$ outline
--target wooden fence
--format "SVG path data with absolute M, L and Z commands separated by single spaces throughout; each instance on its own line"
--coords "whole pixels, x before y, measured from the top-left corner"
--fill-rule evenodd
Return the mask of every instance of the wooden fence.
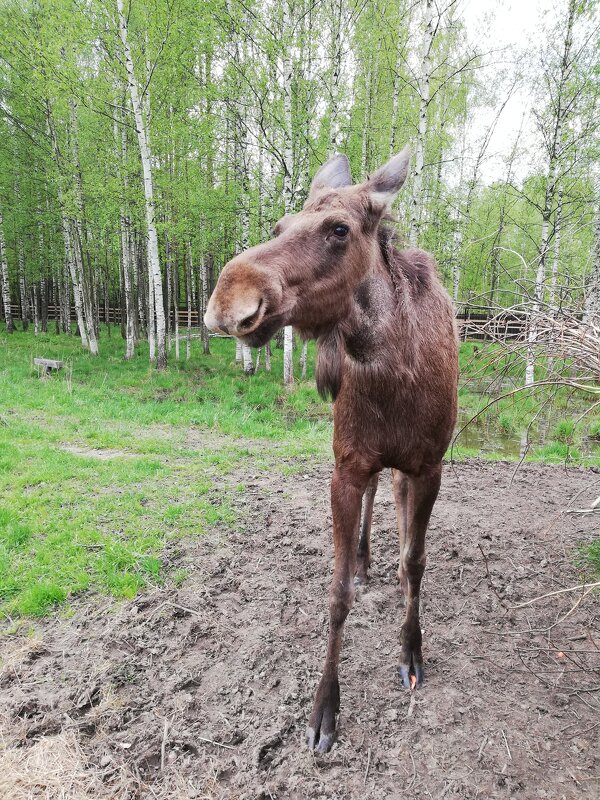
M 526 315 L 508 311 L 504 314 L 499 314 L 494 310 L 483 307 L 469 309 L 465 309 L 456 315 L 459 334 L 461 340 L 512 340 L 524 335 L 526 327 Z M 117 307 L 108 308 L 108 315 L 105 315 L 105 310 L 102 306 L 99 311 L 99 322 L 114 325 L 121 325 L 121 309 Z M 179 328 L 186 328 L 188 323 L 188 310 L 179 308 L 178 313 Z M 192 310 L 190 315 L 191 319 L 191 327 L 196 329 L 200 328 L 200 316 L 198 310 Z M 57 308 L 53 305 L 48 305 L 48 321 L 55 321 Z M 20 308 L 19 304 L 12 304 L 11 309 L 15 321 L 20 319 Z M 71 306 L 71 320 L 75 322 L 75 311 Z

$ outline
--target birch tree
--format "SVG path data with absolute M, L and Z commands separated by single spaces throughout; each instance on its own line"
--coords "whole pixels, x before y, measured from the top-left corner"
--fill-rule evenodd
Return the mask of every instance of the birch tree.
M 600 202 L 596 208 L 595 217 L 595 223 L 594 240 L 592 256 L 592 264 L 589 278 L 587 282 L 584 311 L 584 321 L 595 325 L 600 326 Z
M 565 156 L 565 146 L 562 140 L 564 128 L 574 113 L 578 90 L 573 93 L 570 79 L 574 66 L 572 58 L 573 30 L 577 13 L 577 0 L 569 0 L 560 63 L 556 74 L 552 64 L 548 64 L 544 72 L 545 82 L 549 89 L 550 99 L 550 109 L 547 120 L 538 114 L 538 125 L 546 146 L 548 157 L 543 206 L 541 212 L 542 221 L 532 305 L 529 322 L 528 339 L 529 345 L 527 353 L 525 376 L 525 385 L 531 385 L 534 381 L 535 354 L 534 347 L 537 336 L 538 316 L 544 300 L 546 276 L 546 263 L 550 238 L 550 223 L 553 212 L 561 161 Z
M 6 254 L 6 248 L 2 212 L 0 208 L 0 276 L 2 283 L 2 296 L 7 333 L 14 333 L 14 324 L 12 316 L 11 303 L 10 286 L 9 282 L 8 265 Z
M 125 312 L 125 330 L 126 346 L 125 359 L 132 359 L 135 353 L 135 337 L 136 327 L 134 317 L 136 309 L 133 293 L 133 265 L 130 228 L 131 224 L 126 205 L 129 186 L 129 178 L 127 172 L 127 131 L 123 112 L 120 132 L 116 119 L 114 125 L 115 143 L 118 147 L 120 138 L 120 148 L 121 164 L 120 174 L 123 190 L 123 196 L 121 200 L 120 221 L 121 264 Z
M 293 75 L 293 61 L 291 53 L 292 37 L 290 7 L 290 0 L 284 0 L 283 5 L 281 65 L 284 115 L 283 122 L 284 139 L 283 143 L 284 161 L 283 190 L 284 214 L 292 213 L 294 207 L 294 195 L 293 178 L 294 174 L 293 153 L 292 85 Z M 283 382 L 288 386 L 294 383 L 293 364 L 293 330 L 291 326 L 285 326 L 283 340 Z
M 155 222 L 154 193 L 151 154 L 146 125 L 144 121 L 144 110 L 134 69 L 128 38 L 128 23 L 124 13 L 123 0 L 116 0 L 119 24 L 119 33 L 122 45 L 128 84 L 135 122 L 142 164 L 147 232 L 147 248 L 149 291 L 149 304 L 156 327 L 156 344 L 157 348 L 156 365 L 159 370 L 167 367 L 166 333 L 161 271 L 159 257 L 158 240 Z
M 84 291 L 83 282 L 83 275 L 80 269 L 82 261 L 75 258 L 75 244 L 73 240 L 73 234 L 65 188 L 66 176 L 52 109 L 49 100 L 45 97 L 46 121 L 52 145 L 52 150 L 58 175 L 57 184 L 57 193 L 64 248 L 66 268 L 70 277 L 77 323 L 82 345 L 85 349 L 89 349 L 89 331 L 91 323 L 85 316 L 83 298 Z
M 425 144 L 428 127 L 428 112 L 430 100 L 431 54 L 435 33 L 434 22 L 435 16 L 433 0 L 426 0 L 424 12 L 422 45 L 421 46 L 421 56 L 417 78 L 417 87 L 419 99 L 419 114 L 415 153 L 409 234 L 409 239 L 411 246 L 417 246 L 418 242 L 423 201 L 423 176 L 425 152 Z

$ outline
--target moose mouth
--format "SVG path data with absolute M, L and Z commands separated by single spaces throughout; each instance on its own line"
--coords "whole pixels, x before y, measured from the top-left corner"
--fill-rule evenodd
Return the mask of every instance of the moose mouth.
M 246 335 L 238 335 L 238 338 L 245 344 L 251 347 L 261 347 L 271 340 L 277 332 L 284 324 L 284 314 L 275 314 L 268 317 L 265 316 L 259 325 L 253 331 Z

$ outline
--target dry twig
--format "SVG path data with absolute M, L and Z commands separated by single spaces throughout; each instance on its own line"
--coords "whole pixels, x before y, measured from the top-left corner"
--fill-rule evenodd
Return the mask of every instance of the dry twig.
M 513 610 L 525 607 L 544 599 L 554 596 L 574 591 L 581 589 L 586 590 L 600 587 L 600 581 L 599 581 L 588 584 L 582 584 L 554 591 L 539 596 L 514 606 L 510 606 L 508 610 Z

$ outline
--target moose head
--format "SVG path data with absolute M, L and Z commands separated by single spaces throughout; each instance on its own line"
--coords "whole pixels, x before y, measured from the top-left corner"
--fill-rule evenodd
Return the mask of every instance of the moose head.
M 262 346 L 284 325 L 294 325 L 304 337 L 315 338 L 325 333 L 348 315 L 354 291 L 379 255 L 378 228 L 407 177 L 410 150 L 406 147 L 362 184 L 353 185 L 347 157 L 339 154 L 332 157 L 316 173 L 302 211 L 284 216 L 275 226 L 272 239 L 249 249 L 233 258 L 223 270 L 206 309 L 205 324 L 210 330 L 232 334 L 251 346 Z

